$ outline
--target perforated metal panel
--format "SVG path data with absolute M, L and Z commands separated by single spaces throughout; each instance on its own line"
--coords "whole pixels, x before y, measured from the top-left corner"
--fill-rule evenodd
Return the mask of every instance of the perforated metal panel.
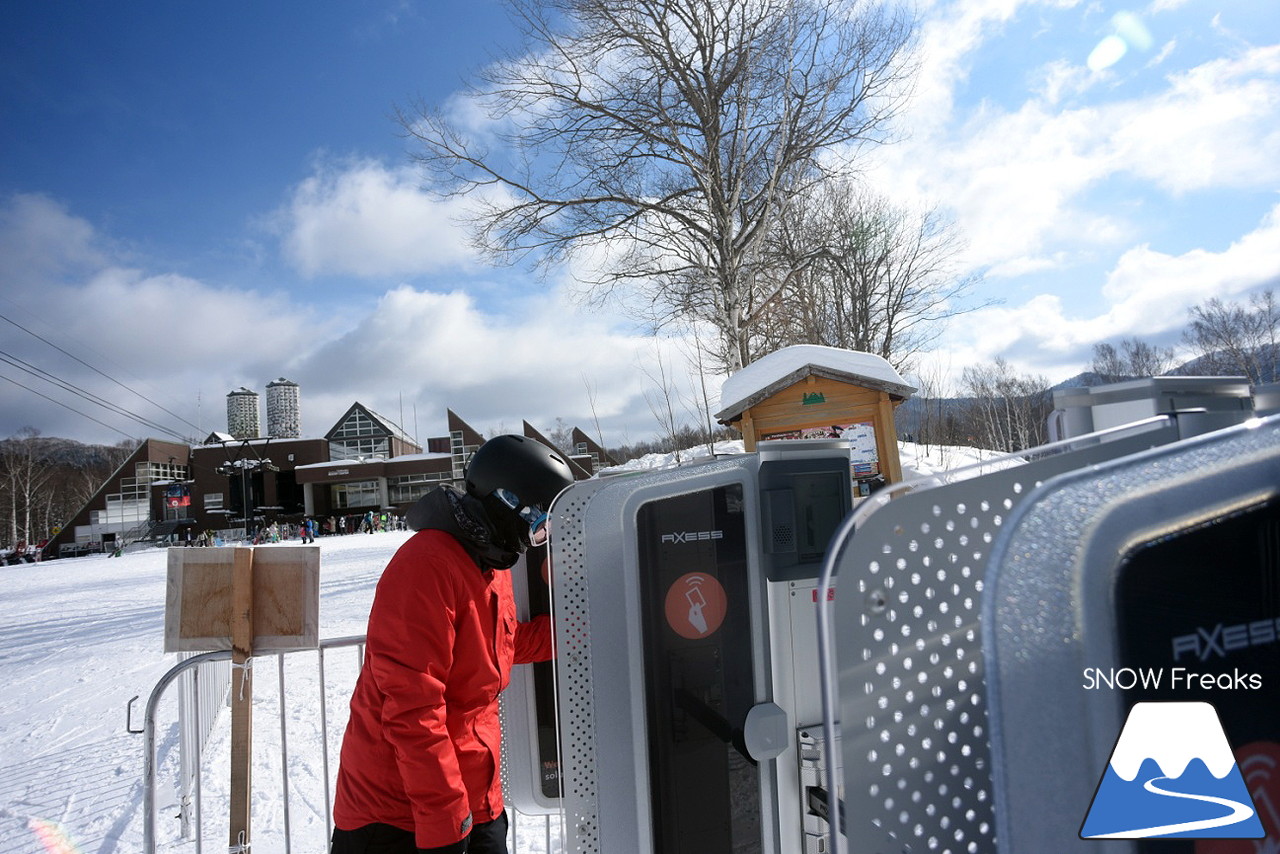
M 592 668 L 587 565 L 585 557 L 584 511 L 592 490 L 578 489 L 567 492 L 553 507 L 553 605 L 557 636 L 557 703 L 560 722 L 560 761 L 568 850 L 577 854 L 594 854 L 599 851 L 595 745 L 596 736 Z
M 955 483 L 929 482 L 862 519 L 851 536 L 833 545 L 839 581 L 832 622 L 838 679 L 848 850 L 857 854 L 898 854 L 902 852 L 943 852 L 947 854 L 987 854 L 996 850 L 992 769 L 980 626 L 986 564 L 993 541 L 1013 510 L 1038 484 L 1054 475 L 1177 439 L 1174 426 L 1163 423 L 1141 433 L 1073 451 L 1056 447 L 1046 456 Z
M 1227 518 L 1278 500 L 1280 493 L 1280 416 L 1245 427 L 1225 430 L 1053 479 L 1019 508 L 992 549 L 984 644 L 987 661 L 993 749 L 1002 786 L 996 791 L 1001 851 L 1137 851 L 1140 842 L 1080 840 L 1076 837 L 1126 713 L 1123 692 L 1082 690 L 1083 668 L 1136 665 L 1122 654 L 1124 636 L 1136 631 L 1156 637 L 1165 650 L 1176 610 L 1161 602 L 1153 617 L 1125 626 L 1118 624 L 1118 601 L 1123 600 L 1126 558 L 1155 542 L 1187 549 L 1188 532 L 1205 530 Z M 1187 602 L 1202 600 L 1206 620 L 1245 601 L 1264 610 L 1278 601 L 1253 587 L 1226 582 L 1248 552 L 1244 542 L 1222 550 L 1220 560 L 1203 560 L 1199 582 L 1181 587 Z M 1236 712 L 1265 725 L 1275 720 L 1273 699 L 1251 691 L 1214 691 L 1219 716 L 1235 705 Z M 1178 589 L 1176 566 L 1160 566 L 1161 590 Z M 1224 658 L 1191 661 L 1192 670 L 1229 670 Z M 1272 851 L 1275 838 L 1243 846 Z M 1276 591 L 1275 563 L 1262 588 Z M 1169 692 L 1179 699 L 1201 699 L 1187 691 Z

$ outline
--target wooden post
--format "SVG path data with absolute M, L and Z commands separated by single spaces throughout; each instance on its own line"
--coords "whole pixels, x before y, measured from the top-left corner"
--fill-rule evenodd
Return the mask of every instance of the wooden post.
M 229 851 L 234 852 L 247 852 L 250 841 L 252 710 L 252 676 L 251 663 L 254 635 L 253 606 L 253 549 L 235 547 L 232 572 L 232 643 L 230 809 Z
M 894 406 L 888 395 L 881 391 L 879 398 L 875 423 L 878 454 L 881 461 L 881 472 L 887 483 L 897 483 L 903 480 L 894 415 Z

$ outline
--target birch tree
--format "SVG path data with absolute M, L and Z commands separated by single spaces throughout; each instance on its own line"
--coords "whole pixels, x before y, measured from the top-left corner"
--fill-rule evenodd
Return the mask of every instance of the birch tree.
M 997 358 L 993 364 L 966 367 L 963 372 L 962 382 L 974 402 L 969 417 L 973 443 L 978 447 L 1004 452 L 1015 452 L 1043 444 L 1047 438 L 1046 421 L 1052 406 L 1049 382 L 1044 376 L 1018 375 L 1004 358 Z
M 770 255 L 784 282 L 776 300 L 776 308 L 765 320 L 765 330 L 775 336 L 772 347 L 809 343 L 875 353 L 906 373 L 917 353 L 926 348 L 944 320 L 980 306 L 961 302 L 979 278 L 957 270 L 961 242 L 949 221 L 936 209 L 913 211 L 845 180 L 827 181 L 807 196 L 795 200 L 777 228 Z
M 27 426 L 10 438 L 0 442 L 0 474 L 3 478 L 9 543 L 39 539 L 43 529 L 32 524 L 34 520 L 44 521 L 39 512 L 43 487 L 52 475 L 50 467 L 43 465 L 38 446 L 39 431 Z
M 764 240 L 792 197 L 856 164 L 864 147 L 887 140 L 890 121 L 910 91 L 914 23 L 898 4 L 858 0 L 511 0 L 510 5 L 528 43 L 524 53 L 488 67 L 464 100 L 471 112 L 419 105 L 400 117 L 433 184 L 450 192 L 475 194 L 480 211 L 473 223 L 476 244 L 498 257 L 529 257 L 550 265 L 589 251 L 601 259 L 584 295 L 599 301 L 632 284 L 640 291 L 638 314 L 658 328 L 672 321 L 709 323 L 718 336 L 717 356 L 730 371 L 750 360 L 753 328 L 784 284 L 765 265 Z M 485 121 L 473 122 L 478 107 Z
M 1244 374 L 1253 385 L 1277 381 L 1277 367 L 1280 362 L 1280 308 L 1271 289 L 1264 292 L 1252 295 L 1246 304 L 1226 302 L 1218 298 L 1213 298 L 1193 308 L 1190 323 L 1184 335 L 1188 344 L 1198 352 L 1202 360 L 1201 373 Z

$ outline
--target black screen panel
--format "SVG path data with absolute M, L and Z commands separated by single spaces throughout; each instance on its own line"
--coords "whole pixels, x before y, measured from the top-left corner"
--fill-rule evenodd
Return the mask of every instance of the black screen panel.
M 1206 701 L 1215 706 L 1238 763 L 1244 770 L 1248 756 L 1280 756 L 1280 504 L 1270 503 L 1174 534 L 1133 551 L 1122 561 L 1116 590 L 1121 664 L 1152 677 L 1125 693 L 1126 706 L 1142 701 Z M 1269 792 L 1276 781 L 1258 778 L 1256 784 L 1269 787 L 1252 793 L 1272 847 L 1252 848 L 1253 840 L 1146 840 L 1139 844 L 1144 854 L 1213 854 L 1230 851 L 1272 850 L 1280 844 L 1280 805 Z
M 742 733 L 747 713 L 754 703 L 751 621 L 742 485 L 735 484 L 646 503 L 638 514 L 638 526 L 649 760 L 655 850 L 668 854 L 747 854 L 761 851 L 759 775 L 754 763 L 746 756 Z

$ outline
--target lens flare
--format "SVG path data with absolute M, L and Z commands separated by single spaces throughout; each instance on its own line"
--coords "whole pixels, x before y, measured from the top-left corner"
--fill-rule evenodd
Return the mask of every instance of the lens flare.
M 1087 66 L 1093 71 L 1097 72 L 1111 67 L 1123 59 L 1131 48 L 1143 52 L 1150 50 L 1154 42 L 1152 34 L 1138 15 L 1128 11 L 1122 11 L 1113 16 L 1111 20 L 1112 34 L 1105 37 L 1094 47 L 1087 60 Z
M 1101 71 L 1114 65 L 1122 59 L 1127 52 L 1128 46 L 1123 39 L 1115 35 L 1110 35 L 1101 40 L 1089 55 L 1087 65 L 1091 71 Z
M 80 850 L 69 840 L 60 826 L 54 823 L 38 819 L 31 819 L 27 825 L 33 832 L 48 854 L 80 854 Z

